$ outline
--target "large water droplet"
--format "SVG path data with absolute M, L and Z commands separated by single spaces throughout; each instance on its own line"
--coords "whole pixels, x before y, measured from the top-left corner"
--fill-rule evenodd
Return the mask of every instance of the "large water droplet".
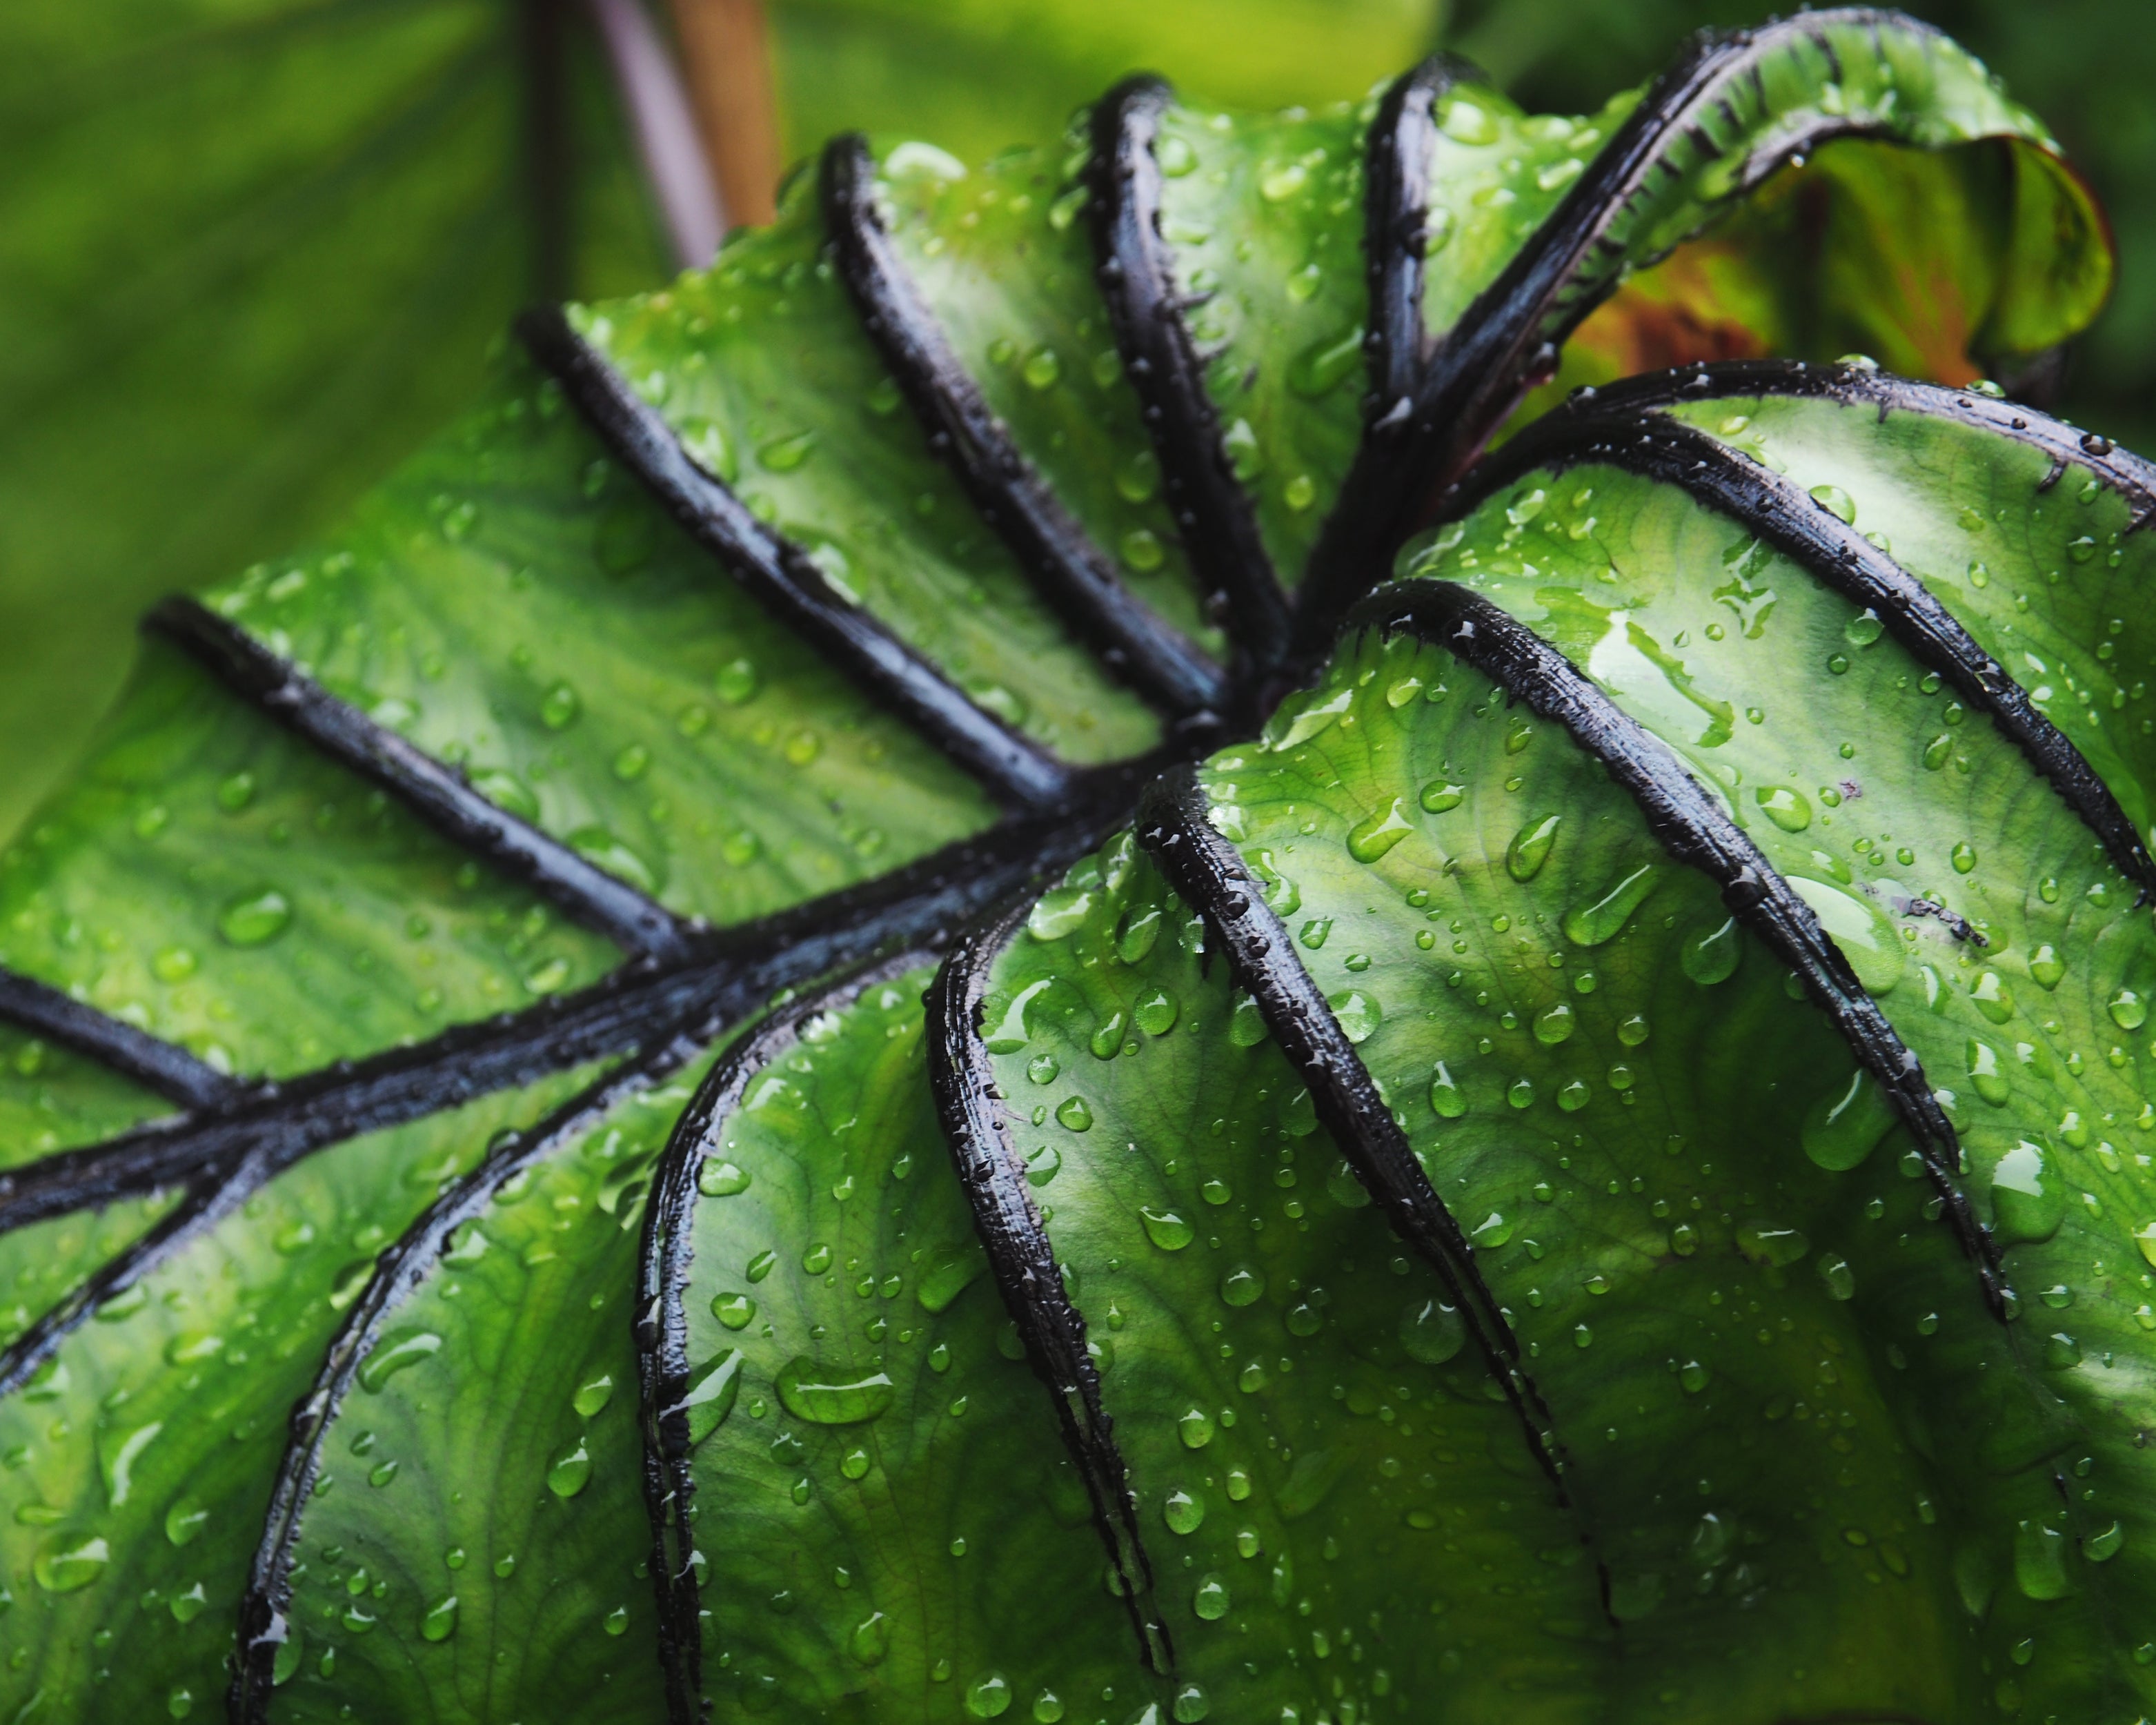
M 853 1375 L 829 1373 L 806 1357 L 796 1357 L 780 1371 L 776 1384 L 782 1404 L 796 1417 L 819 1425 L 841 1425 L 861 1423 L 875 1419 L 890 1406 L 895 1391 L 890 1377 L 883 1372 Z
M 1327 997 L 1327 1002 L 1339 1024 L 1342 1034 L 1351 1044 L 1359 1045 L 1374 1033 L 1382 1019 L 1382 1009 L 1376 998 L 1364 990 L 1351 989 Z
M 1263 1296 L 1265 1285 L 1264 1276 L 1255 1270 L 1245 1266 L 1239 1266 L 1230 1271 L 1223 1277 L 1219 1286 L 1220 1298 L 1232 1307 L 1245 1307 L 1253 1304 Z M 2151 1224 L 2151 1230 L 2156 1230 L 2156 1224 Z
M 1846 958 L 1861 985 L 1874 996 L 1887 993 L 1901 978 L 1906 964 L 1904 947 L 1890 918 L 1871 901 L 1832 884 L 1791 875 L 1788 882 L 1810 909 Z
M 448 1594 L 439 1599 L 428 1609 L 422 1620 L 421 1632 L 424 1640 L 437 1643 L 447 1640 L 454 1634 L 457 1626 L 459 1603 L 456 1594 Z
M 431 1357 L 444 1346 L 440 1334 L 423 1329 L 393 1331 L 384 1336 L 361 1367 L 357 1376 L 363 1390 L 378 1394 L 393 1375 Z
M 1178 1487 L 1168 1493 L 1163 1501 L 1163 1520 L 1171 1530 L 1179 1535 L 1188 1535 L 1195 1532 L 1204 1521 L 1206 1508 L 1202 1497 L 1185 1488 Z
M 585 1487 L 591 1476 L 593 1463 L 585 1442 L 580 1436 L 572 1445 L 555 1458 L 549 1466 L 546 1476 L 547 1486 L 556 1496 L 566 1499 L 574 1497 Z
M 1898 1119 L 1894 1108 L 1870 1073 L 1856 1070 L 1840 1090 L 1821 1098 L 1808 1112 L 1800 1131 L 1800 1143 L 1808 1158 L 1821 1168 L 1838 1172 L 1858 1167 Z
M 1458 1355 L 1466 1342 L 1465 1325 L 1456 1309 L 1434 1297 L 1410 1304 L 1402 1312 L 1398 1326 L 1399 1338 L 1408 1356 L 1423 1363 L 1438 1366 Z
M 1562 926 L 1567 939 L 1585 948 L 1599 946 L 1614 937 L 1656 884 L 1657 871 L 1653 865 L 1643 865 L 1623 876 L 1595 899 L 1566 912 Z
M 1755 793 L 1755 802 L 1777 827 L 1791 833 L 1804 830 L 1812 822 L 1811 803 L 1802 793 L 1789 786 L 1760 787 Z
M 110 1549 L 103 1536 L 53 1535 L 40 1548 L 33 1563 L 33 1574 L 38 1585 L 49 1592 L 59 1594 L 77 1591 L 97 1580 L 110 1563 Z
M 737 1164 L 722 1157 L 706 1157 L 700 1165 L 697 1176 L 697 1190 L 706 1197 L 721 1197 L 734 1195 L 747 1189 L 752 1183 L 752 1176 Z
M 1551 814 L 1520 828 L 1511 840 L 1506 854 L 1506 868 L 1514 880 L 1524 882 L 1533 879 L 1548 859 L 1561 824 L 1562 816 Z
M 2015 1144 L 1995 1165 L 1991 1178 L 1994 1234 L 2002 1245 L 2041 1242 L 2053 1237 L 2063 1222 L 2066 1203 L 2065 1186 L 2050 1164 L 2042 1147 L 2025 1137 Z
M 873 1666 L 882 1662 L 889 1651 L 889 1626 L 886 1614 L 875 1612 L 855 1625 L 849 1637 L 849 1650 L 855 1660 L 864 1666 Z
M 2021 1522 L 2015 1540 L 2014 1566 L 2016 1584 L 2024 1595 L 2033 1600 L 2045 1601 L 2064 1598 L 2073 1589 L 2066 1567 L 2066 1534 L 2039 1521 Z
M 1434 1067 L 1430 1093 L 1430 1101 L 1434 1111 L 1444 1118 L 1459 1118 L 1466 1112 L 1467 1104 L 1460 1087 L 1450 1074 L 1445 1063 L 1440 1061 Z
M 1195 1230 L 1189 1223 L 1173 1210 L 1141 1207 L 1138 1214 L 1147 1235 L 1155 1246 L 1165 1251 L 1178 1251 L 1188 1246 L 1195 1237 Z
M 1681 965 L 1686 975 L 1701 986 L 1714 986 L 1728 979 L 1736 971 L 1743 951 L 1736 922 L 1732 918 L 1696 927 L 1682 941 L 1680 952 Z
M 745 1358 L 740 1350 L 728 1348 L 691 1371 L 680 1400 L 661 1414 L 685 1415 L 690 1447 L 698 1446 L 726 1420 L 737 1399 Z
M 220 911 L 217 926 L 221 937 L 232 946 L 242 948 L 259 947 L 274 940 L 289 927 L 293 915 L 290 901 L 280 891 L 267 887 L 229 900 Z
M 1357 861 L 1367 865 L 1374 864 L 1414 830 L 1413 823 L 1408 819 L 1406 798 L 1395 796 L 1385 808 L 1370 814 L 1349 830 L 1347 841 L 1349 853 Z
M 1967 1041 L 1964 1054 L 1965 1069 L 1973 1087 L 1982 1100 L 1994 1106 L 2004 1106 L 2010 1098 L 2011 1088 L 2008 1077 L 2000 1065 L 1997 1051 L 1990 1045 L 1973 1037 Z
M 999 1717 L 1011 1705 L 1012 1690 L 1008 1680 L 999 1672 L 992 1671 L 968 1683 L 964 1693 L 964 1703 L 967 1712 L 975 1718 L 989 1719 Z
M 1979 974 L 1969 987 L 1969 997 L 1982 1014 L 1993 1024 L 2005 1024 L 2013 1016 L 2015 1009 L 2014 999 L 2007 983 L 1995 971 L 1985 970 Z
M 1326 396 L 1363 367 L 1363 331 L 1358 326 L 1322 337 L 1306 346 L 1291 362 L 1286 376 L 1290 389 L 1309 400 Z

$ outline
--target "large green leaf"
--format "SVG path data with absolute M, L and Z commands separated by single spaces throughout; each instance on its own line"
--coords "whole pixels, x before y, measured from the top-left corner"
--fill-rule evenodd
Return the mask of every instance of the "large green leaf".
M 1829 13 L 1717 45 L 1592 120 L 1529 120 L 1447 63 L 1358 104 L 1250 118 L 1126 84 L 1054 147 L 969 172 L 934 145 L 841 140 L 762 231 L 661 292 L 527 318 L 475 403 L 312 546 L 154 614 L 151 647 L 86 762 L 0 863 L 0 1461 L 19 1486 L 0 1548 L 0 1709 L 31 1720 L 208 1709 L 229 1673 L 234 1717 L 687 1718 L 715 1710 L 927 1719 L 1471 1718 L 2110 1717 L 2140 1704 L 2142 1240 L 2145 851 L 2128 623 L 2146 470 L 2010 405 L 1839 369 L 1696 372 L 1603 390 L 1468 465 L 1598 302 L 1678 281 L 1759 344 L 1816 356 L 1857 316 L 1953 384 L 1979 335 L 2023 352 L 2077 328 L 2107 279 L 2099 223 L 2040 131 L 1948 43 L 1889 16 Z M 1859 213 L 1804 254 L 1838 311 L 1798 319 L 1783 159 L 1838 136 L 1812 164 Z M 1333 634 L 1448 475 L 1466 470 L 1402 585 Z M 1907 260 L 1966 312 L 1876 284 Z M 1884 257 L 1870 236 L 1895 207 L 1928 216 Z M 1980 582 L 1942 548 L 1982 541 Z

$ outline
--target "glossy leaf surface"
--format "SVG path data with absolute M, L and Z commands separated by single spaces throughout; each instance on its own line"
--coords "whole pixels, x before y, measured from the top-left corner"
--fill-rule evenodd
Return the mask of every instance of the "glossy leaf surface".
M 1590 121 L 1531 121 L 1442 64 L 1358 105 L 1239 117 L 1127 84 L 1055 148 L 969 170 L 932 146 L 841 140 L 766 229 L 660 293 L 527 317 L 480 402 L 313 546 L 155 614 L 150 656 L 85 769 L 2 864 L 1 1425 L 20 1505 L 0 1549 L 9 1636 L 0 1704 L 57 1717 L 227 1707 L 234 1718 L 786 1718 L 1282 1719 L 2102 1717 L 2144 1704 L 2132 1623 L 2150 1538 L 2134 1465 L 2143 1205 L 2146 815 L 2128 591 L 2145 470 L 2019 408 L 1844 368 L 1688 371 L 1588 395 L 1469 464 L 1604 294 L 1712 304 L 1747 343 L 1813 353 L 1844 313 L 1793 314 L 1815 279 L 1957 386 L 1970 355 L 2045 346 L 2087 319 L 2109 268 L 2097 226 L 2041 132 L 1948 44 L 1892 17 L 1830 13 L 1717 44 Z M 1351 608 L 1451 475 L 1399 583 Z M 1825 239 L 1792 275 L 1790 208 L 1825 201 Z M 1796 180 L 1752 191 L 1784 157 L 1848 131 Z M 1935 242 L 1881 212 L 1934 204 Z

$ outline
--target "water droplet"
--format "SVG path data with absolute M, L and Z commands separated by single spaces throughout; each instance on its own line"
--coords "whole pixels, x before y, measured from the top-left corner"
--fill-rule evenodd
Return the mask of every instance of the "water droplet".
M 1168 1034 L 1173 1028 L 1178 1016 L 1179 1006 L 1175 996 L 1164 989 L 1158 990 L 1138 1004 L 1134 1016 L 1138 1028 L 1149 1036 L 1158 1037 Z
M 1753 1223 L 1739 1227 L 1735 1239 L 1740 1252 L 1751 1262 L 1784 1269 L 1800 1260 L 1810 1250 L 1810 1241 L 1800 1230 L 1770 1224 Z
M 1126 459 L 1116 469 L 1115 481 L 1116 490 L 1127 501 L 1135 504 L 1146 502 L 1158 493 L 1162 473 L 1157 456 L 1150 449 L 1142 449 Z
M 2064 1220 L 2066 1201 L 2065 1189 L 2040 1146 L 2025 1137 L 2002 1157 L 1993 1170 L 1991 1188 L 1994 1234 L 2003 1245 L 2042 1242 L 2055 1235 Z
M 2003 1106 L 2010 1098 L 2012 1091 L 2006 1074 L 2000 1065 L 1997 1050 L 1979 1039 L 1970 1038 L 1966 1044 L 1964 1056 L 1965 1070 L 1978 1096 L 1990 1106 Z
M 266 887 L 229 900 L 219 913 L 217 927 L 222 937 L 230 945 L 242 948 L 259 947 L 274 940 L 285 930 L 292 920 L 292 906 L 282 892 Z
M 1688 978 L 1702 986 L 1714 986 L 1728 979 L 1737 970 L 1742 951 L 1736 921 L 1732 918 L 1697 928 L 1682 941 L 1680 955 L 1681 968 Z
M 1173 1210 L 1140 1207 L 1138 1214 L 1147 1235 L 1155 1246 L 1165 1251 L 1178 1251 L 1188 1246 L 1195 1237 L 1195 1231 L 1190 1224 Z
M 449 1594 L 438 1600 L 428 1609 L 421 1621 L 421 1634 L 426 1641 L 438 1643 L 449 1640 L 454 1633 L 457 1626 L 459 1602 L 456 1594 Z
M 969 1240 L 962 1245 L 943 1248 L 932 1255 L 919 1282 L 916 1297 L 921 1308 L 933 1315 L 947 1309 L 988 1266 L 985 1255 L 976 1243 Z
M 1440 124 L 1445 135 L 1458 142 L 1475 146 L 1494 143 L 1501 135 L 1497 120 L 1483 108 L 1464 97 L 1454 97 L 1445 104 Z
M 1193 1406 L 1179 1417 L 1177 1423 L 1178 1435 L 1185 1448 L 1194 1450 L 1206 1447 L 1214 1435 L 1214 1421 L 1201 1409 Z
M 757 448 L 757 459 L 765 468 L 773 472 L 785 473 L 797 470 L 809 459 L 818 443 L 818 434 L 813 429 L 801 431 L 767 440 Z
M 382 1337 L 359 1369 L 358 1377 L 362 1389 L 370 1393 L 379 1393 L 393 1375 L 431 1357 L 443 1347 L 443 1337 L 436 1332 L 422 1329 L 393 1331 Z
M 1070 1131 L 1081 1132 L 1089 1130 L 1093 1122 L 1093 1116 L 1089 1106 L 1082 1096 L 1072 1095 L 1056 1107 L 1055 1116 L 1059 1122 Z
M 613 1395 L 614 1385 L 610 1374 L 602 1374 L 580 1385 L 572 1397 L 572 1407 L 578 1415 L 586 1419 L 594 1418 L 606 1408 Z
M 883 1372 L 851 1376 L 828 1373 L 807 1357 L 796 1357 L 779 1372 L 776 1385 L 782 1404 L 798 1418 L 820 1425 L 841 1425 L 861 1423 L 875 1419 L 890 1406 L 894 1393 L 891 1379 Z
M 1438 1062 L 1434 1068 L 1430 1093 L 1430 1104 L 1435 1112 L 1441 1117 L 1450 1119 L 1461 1117 L 1466 1112 L 1467 1104 L 1463 1092 L 1444 1062 Z
M 1217 1574 L 1209 1573 L 1201 1578 L 1194 1594 L 1193 1609 L 1200 1620 L 1216 1621 L 1225 1616 L 1230 1608 L 1229 1593 L 1223 1578 Z
M 1395 796 L 1385 809 L 1370 814 L 1350 829 L 1347 840 L 1349 853 L 1359 864 L 1373 865 L 1414 829 L 1408 816 L 1406 798 Z
M 1805 829 L 1812 822 L 1812 809 L 1809 800 L 1801 792 L 1786 786 L 1758 788 L 1754 800 L 1774 824 L 1783 830 L 1794 833 Z
M 737 1399 L 745 1358 L 741 1350 L 727 1348 L 692 1371 L 679 1402 L 662 1411 L 662 1415 L 685 1414 L 691 1448 L 700 1445 L 727 1420 Z
M 2028 963 L 2030 977 L 2046 990 L 2055 990 L 2066 974 L 2066 966 L 2051 945 L 2046 943 L 2035 947 Z
M 1561 824 L 1562 816 L 1551 814 L 1521 828 L 1512 839 L 1506 854 L 1507 870 L 1514 880 L 1524 882 L 1533 879 L 1547 861 Z
M 761 685 L 760 672 L 753 662 L 746 658 L 736 658 L 718 670 L 714 676 L 714 692 L 722 702 L 736 706 L 744 704 L 755 696 Z
M 1224 1302 L 1233 1307 L 1248 1307 L 1262 1296 L 1265 1286 L 1264 1276 L 1252 1268 L 1240 1266 L 1230 1271 L 1223 1277 L 1219 1286 L 1219 1295 Z M 2156 1223 L 2150 1225 L 2151 1245 L 2146 1249 L 2156 1255 Z M 2156 1255 L 2151 1255 L 2151 1262 L 2156 1264 Z
M 1567 911 L 1563 922 L 1563 933 L 1573 943 L 1587 948 L 1599 946 L 1614 937 L 1653 888 L 1658 877 L 1654 865 L 1643 865 L 1623 876 L 1594 901 Z
M 592 1472 L 592 1461 L 584 1441 L 580 1436 L 572 1446 L 561 1454 L 550 1464 L 546 1476 L 547 1486 L 556 1496 L 566 1499 L 575 1497 L 585 1486 Z
M 1204 1521 L 1205 1510 L 1202 1497 L 1185 1488 L 1178 1487 L 1168 1493 L 1163 1500 L 1163 1517 L 1168 1527 L 1178 1535 L 1188 1535 L 1195 1532 Z
M 1810 495 L 1818 503 L 1846 525 L 1853 525 L 1856 516 L 1856 507 L 1854 501 L 1847 491 L 1838 486 L 1829 484 L 1810 487 Z
M 1042 346 L 1029 355 L 1020 368 L 1020 375 L 1028 387 L 1037 392 L 1044 392 L 1053 388 L 1060 380 L 1061 373 L 1060 358 L 1052 348 Z
M 581 713 L 581 701 L 575 689 L 568 682 L 557 680 L 547 690 L 542 698 L 538 716 L 547 729 L 556 731 L 563 730 L 575 721 Z
M 755 1301 L 743 1293 L 725 1292 L 714 1296 L 710 1307 L 713 1314 L 725 1327 L 732 1331 L 740 1331 L 753 1321 L 757 1309 Z
M 1424 785 L 1419 795 L 1420 804 L 1424 810 L 1432 813 L 1443 813 L 1457 807 L 1465 800 L 1466 788 L 1464 785 L 1437 778 Z
M 1041 942 L 1053 942 L 1065 938 L 1081 927 L 1093 907 L 1093 896 L 1090 889 L 1063 886 L 1045 893 L 1029 914 L 1027 927 L 1031 937 Z
M 706 1157 L 699 1168 L 696 1185 L 701 1194 L 709 1197 L 721 1197 L 734 1195 L 747 1189 L 752 1183 L 752 1176 L 737 1164 L 722 1158 Z
M 968 1714 L 976 1718 L 988 1719 L 998 1717 L 1009 1707 L 1013 1692 L 1008 1681 L 1000 1672 L 992 1671 L 968 1683 L 964 1693 L 964 1705 Z
M 1032 1704 L 1032 1714 L 1038 1725 L 1055 1725 L 1063 1718 L 1065 1711 L 1064 1702 L 1052 1691 L 1044 1687 L 1036 1696 Z
M 849 1650 L 855 1660 L 863 1666 L 872 1666 L 882 1662 L 889 1651 L 889 1628 L 886 1614 L 875 1612 L 855 1625 L 849 1637 Z
M 1829 883 L 1791 875 L 1788 881 L 1835 943 L 1867 992 L 1876 996 L 1888 993 L 1902 978 L 1906 964 L 1904 947 L 1890 917 L 1869 899 Z
M 2145 999 L 2133 989 L 2121 987 L 2107 1004 L 2109 1014 L 2117 1024 L 2127 1030 L 2138 1029 L 2146 1022 L 2148 1014 Z
M 2020 1522 L 2015 1541 L 2014 1565 L 2016 1584 L 2025 1597 L 2040 1601 L 2064 1598 L 2072 1590 L 2065 1563 L 2066 1534 L 2038 1521 Z
M 1290 362 L 1287 375 L 1288 387 L 1297 394 L 1312 400 L 1327 395 L 1363 367 L 1363 331 L 1358 326 L 1322 338 L 1306 346 Z
M 1327 1003 L 1339 1024 L 1342 1034 L 1352 1045 L 1358 1045 L 1368 1040 L 1378 1029 L 1382 1019 L 1381 1004 L 1374 996 L 1363 989 L 1351 989 L 1327 997 Z
M 39 1550 L 33 1563 L 33 1575 L 39 1586 L 53 1594 L 69 1594 L 92 1584 L 105 1570 L 110 1561 L 109 1546 L 104 1537 L 58 1534 L 50 1537 Z
M 2114 1519 L 2107 1527 L 2087 1538 L 2082 1543 L 2082 1554 L 2091 1563 L 2104 1563 L 2115 1556 L 2125 1543 L 2126 1535 L 2123 1524 Z
M 760 1282 L 770 1274 L 776 1263 L 776 1253 L 767 1248 L 754 1255 L 748 1261 L 745 1272 L 747 1279 L 752 1283 Z
M 1809 1110 L 1800 1131 L 1800 1142 L 1806 1156 L 1820 1168 L 1840 1173 L 1860 1166 L 1899 1117 L 1875 1080 L 1861 1069 L 1852 1074 L 1843 1089 L 1824 1096 Z
M 1282 164 L 1269 164 L 1261 170 L 1258 183 L 1261 197 L 1268 202 L 1281 202 L 1293 196 L 1306 186 L 1308 177 L 1307 169 L 1300 161 Z
M 1970 985 L 1969 995 L 1984 1017 L 1994 1024 L 2005 1024 L 2013 1016 L 2015 1009 L 2012 993 L 2005 979 L 1994 971 L 1986 970 L 1980 973 Z
M 1850 619 L 1844 629 L 1845 637 L 1851 644 L 1861 648 L 1870 645 L 1879 639 L 1883 632 L 1884 624 L 1874 609 L 1867 608 Z
M 1949 853 L 1950 865 L 1958 874 L 1966 875 L 1973 871 L 1978 861 L 1976 851 L 1965 842 L 1960 842 L 1953 846 Z
M 1149 573 L 1163 567 L 1166 559 L 1165 550 L 1158 536 L 1149 529 L 1139 526 L 1125 532 L 1119 541 L 1120 555 L 1126 566 L 1137 573 Z
M 1830 1297 L 1837 1301 L 1847 1301 L 1853 1298 L 1856 1291 L 1854 1271 L 1845 1259 L 1833 1253 L 1825 1253 L 1818 1260 L 1815 1266 Z
M 1711 1373 L 1707 1367 L 1696 1360 L 1687 1362 L 1681 1368 L 1679 1377 L 1681 1386 L 1686 1394 L 1697 1394 L 1703 1390 L 1710 1380 Z
M 168 1540 L 175 1548 L 184 1548 L 198 1537 L 209 1518 L 209 1511 L 192 1497 L 182 1497 L 169 1507 L 164 1520 L 164 1531 Z
M 1536 1015 L 1532 1022 L 1533 1033 L 1537 1041 L 1546 1045 L 1554 1046 L 1565 1042 L 1575 1029 L 1576 1019 L 1573 1008 L 1567 1003 L 1560 1001 Z
M 1445 1363 L 1460 1353 L 1466 1342 L 1465 1323 L 1455 1309 L 1434 1296 L 1409 1305 L 1402 1311 L 1398 1324 L 1399 1339 L 1409 1357 L 1430 1366 Z
M 1124 1040 L 1125 1016 L 1120 1009 L 1111 1013 L 1092 1033 L 1089 1044 L 1090 1050 L 1095 1058 L 1103 1060 L 1113 1059 L 1120 1050 Z

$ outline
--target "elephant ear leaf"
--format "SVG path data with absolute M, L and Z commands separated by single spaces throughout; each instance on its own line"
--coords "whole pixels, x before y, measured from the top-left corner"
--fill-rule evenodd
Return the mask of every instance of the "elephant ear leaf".
M 1255 119 L 1188 108 L 1151 80 L 1117 88 L 1060 143 L 972 171 L 926 145 L 840 139 L 763 229 L 658 294 L 530 315 L 475 403 L 316 543 L 151 613 L 138 671 L 81 768 L 0 861 L 0 1454 L 13 1481 L 3 1702 L 31 1717 L 230 1707 L 234 1717 L 694 1717 L 704 1705 L 907 1718 L 1348 1713 L 1442 1692 L 1586 1717 L 1612 1692 L 1722 1714 L 1960 1716 L 2001 1685 L 2074 1716 L 2141 1681 L 2102 1625 L 2133 1606 L 2131 1506 L 2107 1496 L 2123 1416 L 2080 1391 L 2107 1358 L 2117 1230 L 2140 1225 L 2130 1145 L 2143 823 L 2126 581 L 2141 470 L 2017 408 L 1851 372 L 1689 372 L 1568 410 L 1471 470 L 1412 569 L 1335 647 L 1337 623 L 1595 303 L 1803 149 L 2033 151 L 2041 135 L 1930 32 L 1887 15 L 1829 13 L 1700 49 L 1657 90 L 1592 121 L 1527 121 L 1443 60 L 1361 105 Z M 2100 229 L 2018 217 L 2019 178 L 1975 175 L 1996 282 L 2095 280 Z M 1806 1677 L 1727 1662 L 1768 1610 Z M 2063 331 L 2093 305 L 2062 290 L 2012 327 Z M 1904 703 L 1938 725 L 1896 754 L 1876 717 Z M 2037 1342 L 2029 1264 L 2067 1312 Z

